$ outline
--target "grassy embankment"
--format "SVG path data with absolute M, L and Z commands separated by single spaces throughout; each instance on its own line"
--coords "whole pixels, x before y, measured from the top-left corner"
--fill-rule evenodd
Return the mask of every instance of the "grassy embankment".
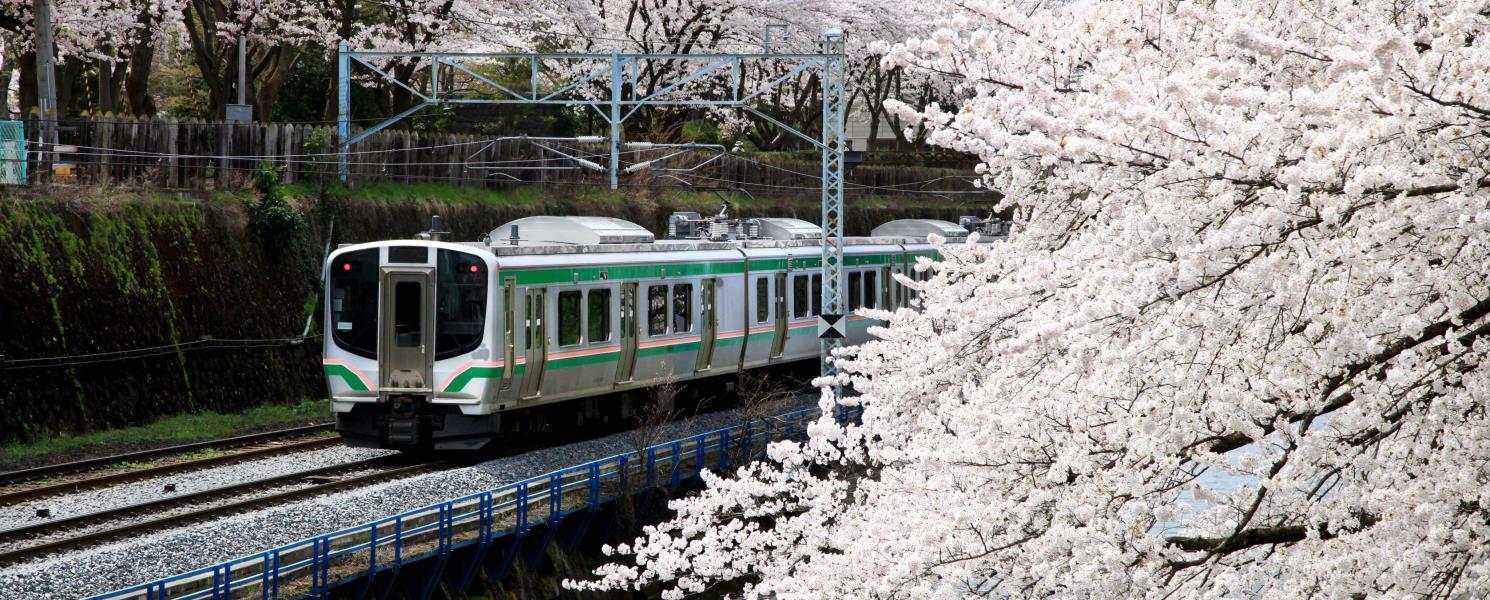
M 224 413 L 209 411 L 168 416 L 147 424 L 92 432 L 71 436 L 60 436 L 0 446 L 0 470 L 10 470 L 27 465 L 58 463 L 95 456 L 216 439 L 257 432 L 330 421 L 329 405 L 323 400 L 305 400 L 297 403 L 284 403 L 260 405 L 239 413 Z

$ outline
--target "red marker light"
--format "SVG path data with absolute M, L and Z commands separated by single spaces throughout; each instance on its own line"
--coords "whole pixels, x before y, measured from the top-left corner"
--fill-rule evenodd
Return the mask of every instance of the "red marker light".
M 343 271 L 349 271 L 352 269 L 352 265 L 349 263 L 343 263 L 342 268 Z
M 472 264 L 469 269 L 470 273 L 475 273 L 479 272 L 479 268 L 478 265 Z

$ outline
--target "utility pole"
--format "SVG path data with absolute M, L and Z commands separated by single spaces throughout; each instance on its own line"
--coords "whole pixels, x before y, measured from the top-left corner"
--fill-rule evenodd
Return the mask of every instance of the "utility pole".
M 349 174 L 348 158 L 350 145 L 347 141 L 351 138 L 350 125 L 350 91 L 349 76 L 350 70 L 349 45 L 343 40 L 338 47 L 337 75 L 338 79 L 338 93 L 337 104 L 338 108 L 337 129 L 338 165 L 338 178 L 344 184 L 348 182 Z
M 57 142 L 57 125 L 58 112 L 54 68 L 52 15 L 50 0 L 35 0 L 33 8 L 36 40 L 35 47 L 37 66 L 39 123 L 38 132 L 42 150 L 38 154 L 40 165 L 39 173 L 50 171 L 52 153 Z
M 238 105 L 246 104 L 246 38 L 240 35 L 238 42 L 238 70 L 237 93 Z

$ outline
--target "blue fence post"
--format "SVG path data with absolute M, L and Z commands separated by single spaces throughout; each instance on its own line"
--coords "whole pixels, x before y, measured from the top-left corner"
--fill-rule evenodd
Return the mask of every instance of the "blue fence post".
M 656 486 L 656 449 L 655 448 L 648 448 L 646 452 L 646 484 L 648 488 Z
M 588 489 L 588 496 L 589 502 L 592 507 L 598 505 L 600 501 L 600 492 L 601 488 L 600 481 L 600 464 L 597 462 L 591 462 L 588 468 L 588 475 L 587 479 Z
M 492 536 L 494 505 L 494 498 L 490 492 L 484 492 L 480 498 L 481 503 L 480 524 L 479 529 L 480 543 L 483 547 L 489 544 Z
M 618 459 L 618 490 L 616 494 L 629 493 L 629 455 L 621 455 Z
M 719 446 L 718 471 L 722 473 L 727 470 L 729 465 L 728 450 L 730 438 L 729 430 L 720 431 L 719 438 L 720 436 Z
M 370 578 L 376 572 L 377 560 L 378 536 L 378 525 L 375 521 L 370 527 L 369 550 L 369 569 L 368 573 Z
M 526 481 L 519 483 L 515 500 L 515 521 L 516 531 L 526 531 L 528 523 L 528 486 Z
M 281 555 L 280 550 L 277 549 L 273 551 L 273 560 L 272 589 L 271 598 L 279 598 L 279 574 L 281 559 Z
M 681 474 L 681 442 L 675 440 L 672 444 L 672 470 L 670 486 L 675 487 L 679 485 Z
M 402 515 L 395 518 L 394 543 L 394 567 L 396 573 L 401 568 L 402 562 Z
M 321 574 L 322 550 L 322 539 L 318 537 L 313 540 L 312 549 L 311 576 L 312 575 L 310 597 L 319 599 L 324 597 L 320 574 Z
M 266 551 L 260 555 L 260 565 L 261 571 L 260 580 L 261 600 L 267 600 L 270 598 L 269 592 L 270 580 L 270 552 Z
M 705 467 L 705 452 L 706 434 L 699 434 L 694 437 L 695 459 L 695 475 L 700 474 Z
M 741 450 L 742 454 L 742 460 L 747 461 L 747 462 L 751 459 L 750 452 L 752 444 L 753 426 L 752 428 L 753 423 L 747 422 L 743 433 Z

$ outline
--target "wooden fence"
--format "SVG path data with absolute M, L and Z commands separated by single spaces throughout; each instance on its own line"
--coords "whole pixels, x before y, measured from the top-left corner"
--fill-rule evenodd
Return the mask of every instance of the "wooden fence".
M 236 188 L 246 185 L 264 162 L 277 166 L 285 183 L 333 180 L 339 172 L 335 130 L 327 126 L 284 123 L 231 124 L 215 122 L 117 118 L 84 118 L 59 123 L 59 143 L 71 151 L 54 155 L 58 164 L 72 165 L 70 177 L 78 183 L 172 189 Z M 463 186 L 504 187 L 515 185 L 607 185 L 609 175 L 522 140 L 493 141 L 496 136 L 394 130 L 379 132 L 355 144 L 349 156 L 349 181 L 440 182 Z M 689 189 L 744 188 L 754 195 L 815 195 L 820 185 L 820 167 L 816 161 L 793 160 L 767 155 L 730 155 L 688 172 L 713 154 L 698 152 L 656 164 L 653 168 L 622 176 L 622 186 Z M 858 195 L 935 197 L 937 192 L 950 192 L 968 200 L 987 198 L 971 185 L 971 170 L 862 164 L 851 172 L 848 193 Z M 606 167 L 609 160 L 604 143 L 553 142 L 546 146 Z M 656 158 L 667 153 L 655 150 L 648 152 L 623 151 L 622 166 Z M 42 157 L 31 144 L 32 181 L 47 177 L 51 170 L 37 168 Z M 34 140 L 37 122 L 26 122 L 27 136 Z

